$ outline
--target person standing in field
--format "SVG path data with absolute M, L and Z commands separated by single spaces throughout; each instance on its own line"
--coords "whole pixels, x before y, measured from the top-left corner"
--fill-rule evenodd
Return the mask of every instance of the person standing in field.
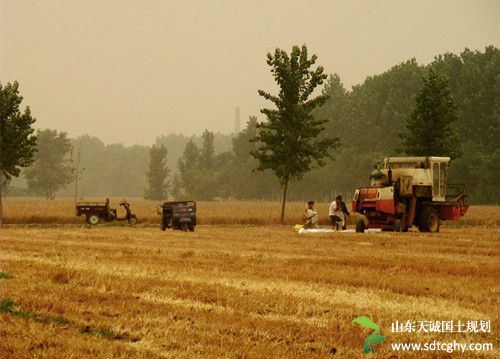
M 318 213 L 314 208 L 314 201 L 309 201 L 304 211 L 303 217 L 304 223 L 304 227 L 302 228 L 317 228 L 318 214 Z
M 342 196 L 338 195 L 335 199 L 330 205 L 329 210 L 329 214 L 331 222 L 332 228 L 338 231 L 345 226 L 344 213 L 342 209 Z M 344 204 L 344 208 L 345 206 L 345 202 Z
M 340 194 L 338 197 L 337 204 L 341 211 L 343 216 L 342 217 L 343 221 L 342 224 L 342 230 L 346 230 L 347 228 L 347 219 L 350 215 L 350 214 L 344 201 L 343 202 L 343 198 Z

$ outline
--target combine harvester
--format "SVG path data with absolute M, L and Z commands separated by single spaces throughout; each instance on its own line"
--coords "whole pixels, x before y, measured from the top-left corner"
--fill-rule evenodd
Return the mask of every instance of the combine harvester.
M 356 189 L 352 205 L 352 212 L 358 213 L 356 223 L 356 232 L 363 232 L 367 229 L 380 229 L 386 231 L 406 231 L 413 225 L 417 226 L 420 232 L 438 232 L 440 227 L 440 221 L 457 220 L 467 212 L 469 206 L 465 202 L 466 194 L 464 185 L 447 185 L 448 165 L 450 157 L 389 157 L 384 160 L 383 168 L 379 168 L 372 173 L 370 186 Z

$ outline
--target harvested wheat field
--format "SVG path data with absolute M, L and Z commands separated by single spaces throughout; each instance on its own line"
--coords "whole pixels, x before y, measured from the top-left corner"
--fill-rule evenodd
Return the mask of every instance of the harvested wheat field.
M 90 229 L 82 226 L 65 226 L 56 228 L 11 226 L 0 232 L 0 321 L 0 356 L 9 358 L 40 357 L 110 357 L 177 358 L 200 357 L 294 358 L 429 357 L 498 357 L 500 250 L 500 231 L 497 227 L 465 226 L 461 228 L 443 227 L 440 234 L 405 233 L 341 234 L 336 233 L 300 235 L 288 226 L 222 226 L 200 225 L 195 232 L 163 232 L 154 227 L 98 226 Z M 491 331 L 472 333 L 392 333 L 391 324 L 396 321 L 491 321 Z M 407 352 L 391 350 L 391 342 L 432 342 L 493 343 L 494 351 L 445 352 Z M 364 355 L 362 351 L 364 340 L 372 331 L 351 322 L 360 315 L 368 316 L 381 327 L 386 342 L 376 345 L 377 354 Z
M 197 218 L 199 224 L 250 225 L 273 225 L 279 223 L 281 204 L 277 202 L 235 201 L 197 202 L 198 213 Z M 50 201 L 34 198 L 11 198 L 4 198 L 4 223 L 11 224 L 41 224 L 45 225 L 80 224 L 86 220 L 83 216 L 79 217 L 75 216 L 75 203 L 73 199 L 67 198 L 62 198 Z M 472 206 L 465 217 L 456 222 L 448 222 L 446 226 L 451 227 L 473 226 L 500 227 L 500 206 Z M 157 212 L 157 207 L 160 202 L 150 201 L 137 198 L 130 198 L 131 210 L 137 215 L 139 224 L 146 225 L 158 225 L 160 218 Z M 285 223 L 291 225 L 301 222 L 301 215 L 306 203 L 292 202 L 287 204 Z M 325 225 L 329 223 L 328 210 L 330 203 L 318 203 L 314 206 L 319 212 L 319 223 Z M 125 212 L 118 204 L 122 198 L 111 198 L 111 206 L 118 209 L 118 214 L 123 216 Z M 86 200 L 104 201 L 104 198 L 91 198 Z

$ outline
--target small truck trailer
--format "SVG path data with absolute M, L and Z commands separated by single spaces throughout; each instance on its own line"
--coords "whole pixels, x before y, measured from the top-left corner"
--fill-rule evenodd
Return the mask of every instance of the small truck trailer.
M 119 217 L 116 208 L 110 208 L 110 203 L 108 198 L 103 202 L 87 202 L 85 201 L 77 202 L 76 207 L 76 216 L 86 215 L 86 222 L 90 225 L 96 225 L 102 221 L 110 222 L 113 221 L 127 221 L 131 226 L 137 223 L 137 216 L 131 212 L 129 203 L 125 200 L 121 201 L 119 205 L 125 208 L 126 213 L 124 217 Z

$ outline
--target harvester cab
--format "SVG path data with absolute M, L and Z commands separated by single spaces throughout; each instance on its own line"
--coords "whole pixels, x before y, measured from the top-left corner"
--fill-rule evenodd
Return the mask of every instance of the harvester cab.
M 370 177 L 371 182 L 370 186 L 357 189 L 355 193 L 352 206 L 353 211 L 362 215 L 356 222 L 356 228 L 357 232 L 363 232 L 365 228 L 380 228 L 384 230 L 407 231 L 412 225 L 416 225 L 421 232 L 438 232 L 441 220 L 456 220 L 465 214 L 469 206 L 465 204 L 465 186 L 448 186 L 448 192 L 453 188 L 458 193 L 452 194 L 447 192 L 447 182 L 449 157 L 429 157 L 390 157 L 385 159 L 383 165 L 375 170 Z

